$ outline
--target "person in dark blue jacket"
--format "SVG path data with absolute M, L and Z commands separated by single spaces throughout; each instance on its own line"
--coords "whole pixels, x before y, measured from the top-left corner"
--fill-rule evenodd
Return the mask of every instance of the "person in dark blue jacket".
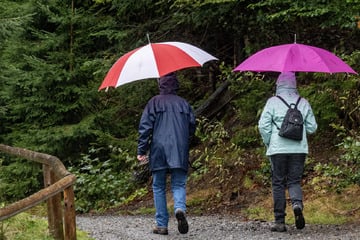
M 170 173 L 171 177 L 171 190 L 173 195 L 175 216 L 178 222 L 178 229 L 180 233 L 184 234 L 188 232 L 189 227 L 186 218 L 186 185 L 188 168 L 189 150 L 189 140 L 195 131 L 195 117 L 192 109 L 189 103 L 184 99 L 176 94 L 179 84 L 176 76 L 173 72 L 160 78 L 159 83 L 160 94 L 153 97 L 147 104 L 143 112 L 139 125 L 139 133 L 137 157 L 140 162 L 147 161 L 147 154 L 149 151 L 149 164 L 153 179 L 153 188 L 154 202 L 156 210 L 155 218 L 157 224 L 152 233 L 158 234 L 167 235 L 169 216 L 167 209 L 166 190 L 166 182 L 167 174 Z

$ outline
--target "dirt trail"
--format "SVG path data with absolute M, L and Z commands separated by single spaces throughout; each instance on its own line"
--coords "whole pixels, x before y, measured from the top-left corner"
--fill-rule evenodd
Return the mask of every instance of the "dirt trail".
M 288 231 L 284 233 L 274 233 L 269 231 L 270 222 L 250 221 L 245 221 L 239 217 L 217 215 L 209 216 L 188 216 L 188 220 L 190 227 L 189 233 L 183 235 L 178 233 L 175 219 L 172 215 L 169 224 L 169 235 L 165 236 L 156 235 L 151 233 L 154 222 L 153 216 L 143 215 L 132 216 L 122 215 L 110 215 L 96 216 L 85 215 L 77 217 L 77 224 L 78 228 L 87 232 L 95 239 L 102 240 L 133 240 L 170 239 L 177 240 L 175 239 L 223 240 L 236 239 L 247 240 L 254 239 L 258 240 L 285 239 L 291 240 L 294 239 L 313 240 L 360 240 L 360 227 L 358 224 L 346 225 L 308 225 L 302 230 L 297 230 L 294 226 L 288 225 Z

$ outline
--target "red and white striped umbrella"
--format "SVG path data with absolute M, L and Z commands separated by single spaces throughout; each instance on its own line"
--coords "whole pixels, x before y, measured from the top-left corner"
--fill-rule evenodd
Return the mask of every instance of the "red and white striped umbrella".
M 142 47 L 140 47 L 129 52 L 118 59 L 108 72 L 99 89 L 99 90 L 110 87 L 117 87 L 121 85 L 141 79 L 154 78 L 158 78 L 171 72 L 182 69 L 192 67 L 198 67 L 211 60 L 217 60 L 217 58 L 199 48 L 189 44 L 181 42 L 161 42 L 159 43 L 150 43 Z

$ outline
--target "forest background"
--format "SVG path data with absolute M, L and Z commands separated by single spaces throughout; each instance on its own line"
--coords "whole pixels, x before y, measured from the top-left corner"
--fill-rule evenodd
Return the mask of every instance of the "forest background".
M 271 213 L 270 184 L 270 168 L 257 127 L 258 118 L 267 98 L 274 94 L 276 74 L 235 73 L 231 70 L 252 53 L 269 46 L 294 42 L 296 33 L 297 42 L 327 49 L 343 59 L 356 71 L 360 72 L 360 0 L 339 1 L 335 0 L 267 0 L 261 1 L 235 0 L 160 0 L 156 1 L 144 0 L 65 0 L 1 0 L 0 9 L 0 143 L 58 156 L 67 168 L 77 176 L 76 193 L 77 212 L 101 211 L 112 209 L 132 211 L 131 204 L 151 201 L 151 184 L 146 172 L 139 170 L 136 159 L 137 129 L 142 110 L 149 99 L 158 93 L 156 80 L 146 80 L 99 92 L 98 88 L 110 67 L 119 57 L 131 50 L 148 43 L 147 34 L 152 42 L 181 41 L 195 45 L 217 57 L 219 61 L 208 63 L 203 67 L 178 71 L 181 84 L 178 94 L 188 100 L 197 112 L 198 126 L 191 148 L 190 160 L 192 167 L 189 176 L 189 211 L 204 214 L 211 211 L 246 214 L 250 218 L 260 218 L 264 208 Z M 359 207 L 350 204 L 360 191 L 360 143 L 359 134 L 360 114 L 359 75 L 311 73 L 298 73 L 298 90 L 311 104 L 319 125 L 317 133 L 309 137 L 310 149 L 303 181 L 307 199 L 351 198 L 344 210 L 334 208 L 335 217 L 347 221 L 358 216 Z M 26 197 L 42 188 L 41 166 L 24 160 L 2 155 L 0 159 L 0 202 L 4 204 Z M 224 91 L 208 107 L 204 108 L 218 88 Z

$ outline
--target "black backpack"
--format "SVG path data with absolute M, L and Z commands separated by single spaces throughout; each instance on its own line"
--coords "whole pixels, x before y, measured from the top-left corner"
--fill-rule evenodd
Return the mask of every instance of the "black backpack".
M 297 108 L 298 104 L 300 101 L 301 97 L 299 97 L 295 105 L 294 103 L 293 103 L 289 105 L 282 97 L 278 96 L 276 96 L 286 104 L 289 109 L 287 111 L 281 126 L 281 128 L 280 129 L 274 121 L 273 122 L 279 131 L 279 136 L 290 139 L 295 140 L 301 141 L 303 137 L 303 118 L 301 113 Z

